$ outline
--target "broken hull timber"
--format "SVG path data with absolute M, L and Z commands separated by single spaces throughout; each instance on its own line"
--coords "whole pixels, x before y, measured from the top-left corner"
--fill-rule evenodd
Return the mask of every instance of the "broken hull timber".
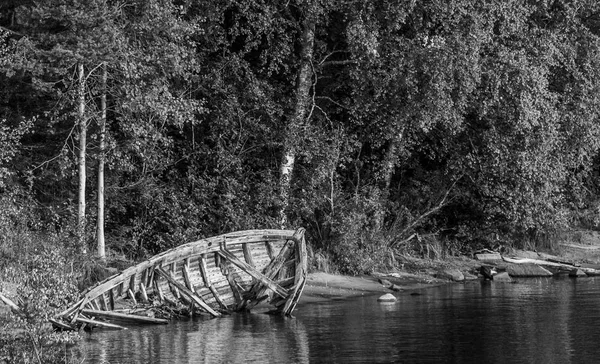
M 216 317 L 225 312 L 248 310 L 265 300 L 272 305 L 272 313 L 289 316 L 295 308 L 306 282 L 307 270 L 307 253 L 303 227 L 296 230 L 251 230 L 235 232 L 192 242 L 170 249 L 104 280 L 85 290 L 79 301 L 55 317 L 51 321 L 55 326 L 77 328 L 77 323 L 85 323 L 97 317 L 110 320 L 112 316 L 118 317 L 121 322 L 146 323 L 145 316 L 126 314 L 111 315 L 119 307 L 136 305 L 138 300 L 145 302 L 158 300 L 162 304 L 181 303 Z M 101 322 L 92 321 L 91 325 L 102 326 Z

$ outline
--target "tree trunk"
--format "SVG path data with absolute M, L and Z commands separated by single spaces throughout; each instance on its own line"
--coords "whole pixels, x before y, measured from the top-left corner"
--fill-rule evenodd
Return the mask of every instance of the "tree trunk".
M 97 253 L 99 258 L 103 260 L 105 259 L 105 247 L 104 224 L 104 175 L 105 153 L 105 138 L 107 114 L 106 96 L 107 74 L 107 68 L 105 62 L 102 67 L 102 79 L 101 112 L 101 117 L 99 121 L 99 148 L 98 169 L 97 204 L 98 208 L 97 213 Z
M 310 89 L 312 78 L 312 63 L 314 42 L 315 22 L 315 14 L 314 5 L 311 6 L 303 22 L 303 28 L 301 41 L 300 58 L 300 65 L 298 72 L 296 90 L 296 97 L 293 114 L 288 126 L 284 146 L 284 152 L 280 168 L 280 189 L 281 207 L 279 213 L 281 227 L 284 228 L 288 225 L 287 212 L 287 208 L 289 204 L 289 196 L 297 149 L 297 141 L 302 137 L 300 134 L 307 114 Z
M 78 161 L 79 183 L 78 208 L 78 236 L 80 249 L 83 254 L 87 254 L 87 249 L 85 235 L 86 218 L 85 214 L 86 200 L 85 202 L 86 180 L 86 138 L 87 128 L 85 116 L 85 88 L 84 67 L 83 63 L 78 63 L 78 105 L 79 139 L 79 152 Z

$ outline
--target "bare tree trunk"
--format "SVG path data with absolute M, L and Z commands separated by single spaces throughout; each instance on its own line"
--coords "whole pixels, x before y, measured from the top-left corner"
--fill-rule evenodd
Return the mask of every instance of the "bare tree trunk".
M 401 137 L 396 137 L 390 140 L 385 154 L 383 166 L 383 174 L 384 190 L 388 194 L 391 183 L 392 177 L 394 173 L 396 162 L 396 154 L 399 141 Z
M 107 115 L 106 95 L 107 75 L 107 68 L 105 62 L 102 67 L 102 79 L 101 112 L 101 117 L 99 123 L 99 147 L 98 170 L 98 180 L 97 203 L 98 207 L 97 214 L 97 254 L 100 259 L 104 260 L 106 255 L 105 250 L 104 221 L 104 203 L 105 199 L 104 192 L 104 175 L 105 153 L 105 139 Z
M 85 212 L 86 204 L 85 198 L 86 186 L 86 138 L 87 128 L 85 116 L 85 88 L 84 67 L 83 63 L 78 63 L 78 105 L 79 139 L 79 146 L 78 167 L 79 177 L 78 222 L 78 236 L 80 249 L 83 254 L 87 254 L 87 249 L 85 236 L 86 218 Z
M 312 65 L 314 41 L 315 24 L 313 4 L 310 8 L 303 23 L 300 56 L 300 66 L 298 70 L 298 76 L 296 88 L 296 97 L 293 115 L 289 123 L 286 138 L 284 145 L 284 152 L 280 168 L 280 189 L 281 207 L 279 213 L 281 228 L 287 227 L 288 221 L 286 211 L 289 204 L 289 196 L 293 171 L 296 158 L 297 148 L 297 140 L 301 137 L 300 133 L 308 110 L 308 106 L 309 96 L 312 78 Z

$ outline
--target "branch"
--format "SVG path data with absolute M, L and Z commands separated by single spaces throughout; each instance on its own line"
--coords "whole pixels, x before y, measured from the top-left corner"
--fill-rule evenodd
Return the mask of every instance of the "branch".
M 354 64 L 358 64 L 358 61 L 354 60 L 344 60 L 340 61 L 333 61 L 325 62 L 319 65 L 319 66 L 323 67 L 327 66 L 346 65 Z
M 462 177 L 461 175 L 457 180 L 453 182 L 449 189 L 446 192 L 440 202 L 436 206 L 422 214 L 414 220 L 400 232 L 397 236 L 402 236 L 409 231 L 419 224 L 427 217 L 437 212 L 445 206 L 445 203 L 449 194 L 456 184 Z M 389 247 L 393 247 L 400 244 L 408 241 L 412 239 L 415 234 L 413 234 L 407 239 L 397 242 L 393 241 L 388 244 Z

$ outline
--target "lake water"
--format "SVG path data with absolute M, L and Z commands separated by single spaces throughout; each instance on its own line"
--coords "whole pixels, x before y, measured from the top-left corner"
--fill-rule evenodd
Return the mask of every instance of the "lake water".
M 233 315 L 217 319 L 197 319 L 173 322 L 163 326 L 142 326 L 123 331 L 98 331 L 85 335 L 84 340 L 74 349 L 78 356 L 83 356 L 86 363 L 370 363 L 588 363 L 600 361 L 600 278 L 564 278 L 524 279 L 512 284 L 485 282 L 455 284 L 418 291 L 421 295 L 411 295 L 407 292 L 397 293 L 398 301 L 394 303 L 377 303 L 375 295 L 344 301 L 299 305 L 293 318 L 285 318 L 258 313 Z

